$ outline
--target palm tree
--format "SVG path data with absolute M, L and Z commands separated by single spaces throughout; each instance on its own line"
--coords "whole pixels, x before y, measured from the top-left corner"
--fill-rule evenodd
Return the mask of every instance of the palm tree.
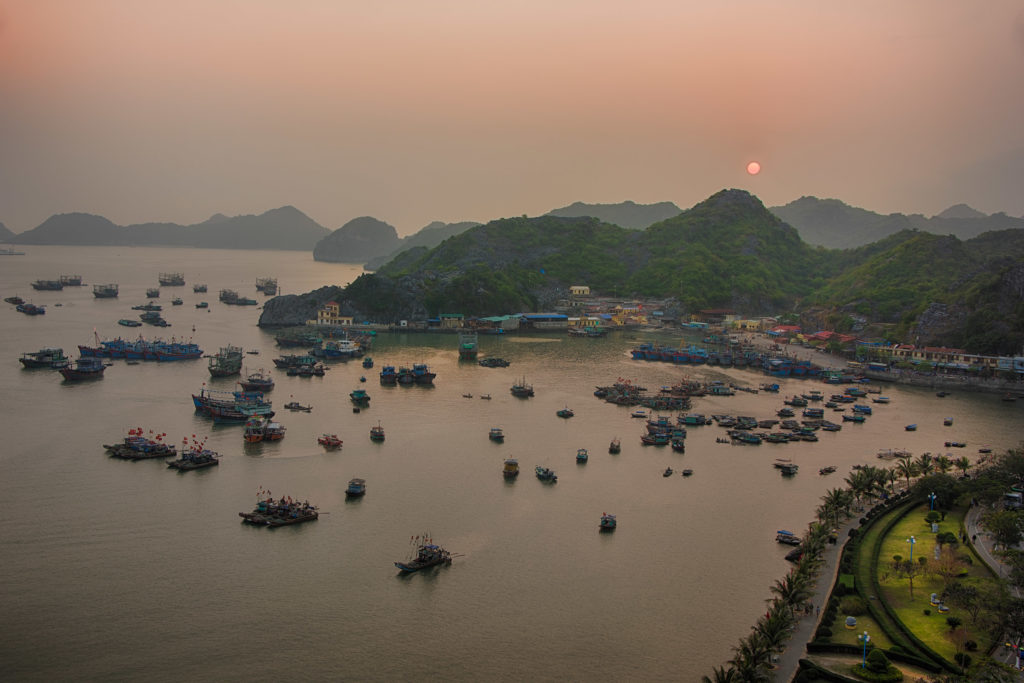
M 702 676 L 701 683 L 743 683 L 736 670 L 731 667 L 715 667 L 712 671 L 712 677 Z
M 886 469 L 887 477 L 890 484 L 890 490 L 893 494 L 895 491 L 894 487 L 896 479 L 900 476 L 895 467 Z
M 759 618 L 754 627 L 754 632 L 762 636 L 769 650 L 774 653 L 782 652 L 785 648 L 785 643 L 792 634 L 795 623 L 795 618 L 792 612 L 780 601 L 774 601 L 766 616 Z
M 866 493 L 870 485 L 869 480 L 869 475 L 866 469 L 859 469 L 851 472 L 844 480 L 859 505 L 861 496 Z
M 770 681 L 770 676 L 768 672 L 768 667 L 771 663 L 771 652 L 764 638 L 755 632 L 740 641 L 740 645 L 734 649 L 735 655 L 732 663 L 739 680 L 745 683 L 757 683 Z
M 945 474 L 953 467 L 953 463 L 952 459 L 945 455 L 938 455 L 934 461 L 935 467 L 940 473 Z
M 966 456 L 962 456 L 953 462 L 954 466 L 961 470 L 963 476 L 966 476 L 968 470 L 971 466 L 971 462 Z
M 792 571 L 780 579 L 775 581 L 770 591 L 789 607 L 794 609 L 811 598 L 813 593 L 809 578 L 796 572 Z
M 912 461 L 909 456 L 900 457 L 898 463 L 893 467 L 901 477 L 905 477 L 907 481 L 907 488 L 909 489 L 911 479 L 919 474 L 919 470 L 916 462 Z
M 933 459 L 930 453 L 922 453 L 915 462 L 918 468 L 919 473 L 924 476 L 929 474 L 933 471 L 934 467 Z
M 846 504 L 846 493 L 843 489 L 833 488 L 826 493 L 821 499 L 823 502 L 822 508 L 825 513 L 825 518 L 821 521 L 828 522 L 831 518 L 834 527 L 839 525 L 838 518 L 839 512 Z

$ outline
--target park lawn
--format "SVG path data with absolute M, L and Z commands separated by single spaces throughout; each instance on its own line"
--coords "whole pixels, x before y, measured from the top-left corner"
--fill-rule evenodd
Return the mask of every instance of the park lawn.
M 846 629 L 845 624 L 846 616 L 840 613 L 833 623 L 829 625 L 833 634 L 831 638 L 831 643 L 859 646 L 863 644 L 856 638 L 866 630 L 869 635 L 871 645 L 887 650 L 894 646 L 892 642 L 876 621 L 867 613 L 856 617 L 857 621 L 856 629 Z
M 944 585 L 940 577 L 925 573 L 914 578 L 913 597 L 911 599 L 909 579 L 899 577 L 890 569 L 894 554 L 910 559 L 910 537 L 914 535 L 914 562 L 920 557 L 928 557 L 930 562 L 934 556 L 935 538 L 924 518 L 928 511 L 927 505 L 921 505 L 912 511 L 892 528 L 883 540 L 877 570 L 883 599 L 912 633 L 940 656 L 952 662 L 957 651 L 946 617 L 958 616 L 969 633 L 967 637 L 980 643 L 991 642 L 990 634 L 971 625 L 969 616 L 964 610 L 951 606 L 949 612 L 942 614 L 929 602 L 931 593 L 942 593 Z M 957 553 L 970 555 L 974 563 L 968 567 L 968 575 L 955 581 L 974 584 L 992 580 L 987 570 L 970 550 L 959 545 Z M 958 510 L 947 515 L 945 520 L 939 523 L 939 533 L 948 531 L 959 534 L 965 511 Z M 925 615 L 923 610 L 930 610 L 930 615 Z

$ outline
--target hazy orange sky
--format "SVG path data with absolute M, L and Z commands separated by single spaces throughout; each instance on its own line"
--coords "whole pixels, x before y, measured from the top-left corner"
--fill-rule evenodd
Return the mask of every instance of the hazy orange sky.
M 933 214 L 962 201 L 982 211 L 1024 215 L 1024 7 L 1020 0 L 785 1 L 583 0 L 450 1 L 244 0 L 0 0 L 0 221 L 17 233 L 34 227 L 54 213 L 82 211 L 100 214 L 120 224 L 151 221 L 200 222 L 216 212 L 248 215 L 291 203 L 331 230 L 360 215 L 373 215 L 408 235 L 429 223 L 541 214 L 572 202 L 673 201 L 685 209 L 724 187 L 744 187 L 772 206 L 806 195 L 835 198 L 876 211 Z M 750 160 L 762 163 L 757 177 L 745 173 Z

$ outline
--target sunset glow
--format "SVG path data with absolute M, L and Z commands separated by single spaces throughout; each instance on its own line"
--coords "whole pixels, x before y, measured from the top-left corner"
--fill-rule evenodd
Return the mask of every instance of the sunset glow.
M 737 156 L 770 154 L 771 172 L 761 177 L 748 157 L 747 174 L 758 175 L 757 196 L 767 205 L 783 204 L 805 195 L 836 198 L 879 212 L 938 212 L 959 201 L 988 212 L 1024 213 L 1024 130 L 1021 126 L 1024 12 L 1019 0 L 955 3 L 909 0 L 898 3 L 759 3 L 741 0 L 699 4 L 646 0 L 625 4 L 603 0 L 503 3 L 319 0 L 297 3 L 184 0 L 53 2 L 6 0 L 0 4 L 0 221 L 16 233 L 33 228 L 55 213 L 86 211 L 122 224 L 152 221 L 199 222 L 214 214 L 252 214 L 291 203 L 331 230 L 362 214 L 377 217 L 409 235 L 432 221 L 488 220 L 507 215 L 537 215 L 574 202 L 672 201 L 684 209 L 737 182 Z

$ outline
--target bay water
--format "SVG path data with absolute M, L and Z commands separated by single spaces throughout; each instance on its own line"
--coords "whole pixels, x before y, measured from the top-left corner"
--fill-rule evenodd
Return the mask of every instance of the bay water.
M 775 530 L 802 532 L 827 489 L 838 486 L 854 464 L 880 465 L 878 450 L 896 448 L 977 458 L 980 446 L 1001 450 L 1019 445 L 1022 407 L 997 396 L 885 386 L 890 405 L 876 405 L 867 423 L 820 435 L 819 442 L 736 446 L 715 442 L 725 431 L 715 426 L 689 428 L 685 453 L 641 445 L 642 420 L 593 396 L 594 387 L 625 378 L 654 390 L 687 377 L 756 387 L 768 379 L 752 370 L 683 367 L 630 359 L 629 348 L 643 341 L 678 345 L 682 333 L 615 333 L 596 339 L 532 332 L 480 337 L 480 356 L 501 356 L 512 364 L 503 369 L 459 361 L 455 335 L 378 333 L 373 343 L 374 368 L 335 362 L 323 378 L 294 378 L 273 370 L 274 331 L 257 328 L 258 308 L 220 305 L 216 292 L 226 288 L 263 301 L 254 288 L 256 277 L 277 277 L 283 293 L 302 293 L 327 284 L 345 285 L 360 274 L 361 267 L 313 262 L 309 253 L 178 249 L 26 246 L 26 256 L 0 256 L 0 292 L 46 306 L 47 314 L 30 318 L 4 303 L 0 341 L 0 411 L 4 426 L 0 478 L 5 523 L 0 528 L 0 669 L 6 680 L 229 680 L 294 677 L 322 680 L 696 680 L 724 661 L 764 609 L 771 583 L 790 570 Z M 195 414 L 190 395 L 203 388 L 233 390 L 236 378 L 211 379 L 204 360 L 170 363 L 113 361 L 101 380 L 68 384 L 55 371 L 21 369 L 19 355 L 53 345 L 77 357 L 77 344 L 138 335 L 193 339 L 209 354 L 230 343 L 259 353 L 246 355 L 246 370 L 270 369 L 277 385 L 269 395 L 288 434 L 280 443 L 244 444 L 241 426 L 218 426 Z M 219 467 L 178 474 L 160 461 L 121 462 L 103 451 L 136 426 L 176 444 L 193 435 L 222 456 Z M 253 509 L 259 488 L 316 504 L 324 513 L 316 522 L 273 530 L 243 525 L 237 513 Z M 786 395 L 831 387 L 817 382 L 785 379 L 780 393 L 695 398 L 693 412 L 773 417 Z M 169 329 L 120 327 L 162 272 L 184 272 L 186 287 L 162 287 L 160 300 Z M 457 555 L 450 566 L 401 576 L 392 563 L 405 559 L 415 537 L 428 536 Z M 432 387 L 380 386 L 379 368 L 423 362 L 438 374 Z M 30 281 L 80 273 L 88 286 L 33 292 Z M 370 392 L 370 406 L 355 414 L 347 394 L 360 386 Z M 353 476 L 367 480 L 366 496 L 346 501 L 345 486 Z M 119 283 L 118 299 L 94 299 L 91 284 Z M 343 438 L 343 449 L 326 453 L 315 441 L 325 431 Z M 535 387 L 536 397 L 517 400 L 508 389 L 521 378 Z M 516 457 L 523 471 L 515 482 L 502 479 L 502 463 Z M 802 468 L 795 477 L 780 477 L 775 458 L 789 458 Z M 532 475 L 536 464 L 555 469 L 559 482 L 546 485 Z M 619 517 L 615 533 L 597 532 L 604 511 Z M 314 406 L 310 413 L 291 413 L 281 407 L 291 399 Z M 382 444 L 369 441 L 369 428 L 380 423 L 388 435 Z M 492 425 L 504 428 L 504 444 L 487 439 Z M 620 455 L 607 453 L 614 436 L 623 441 Z M 575 453 L 589 448 L 589 463 L 577 465 Z M 570 420 L 555 416 L 565 406 L 576 412 Z M 191 292 L 198 281 L 209 285 L 206 295 Z M 945 441 L 965 441 L 965 449 L 947 449 Z M 825 465 L 837 465 L 837 474 L 819 476 Z

